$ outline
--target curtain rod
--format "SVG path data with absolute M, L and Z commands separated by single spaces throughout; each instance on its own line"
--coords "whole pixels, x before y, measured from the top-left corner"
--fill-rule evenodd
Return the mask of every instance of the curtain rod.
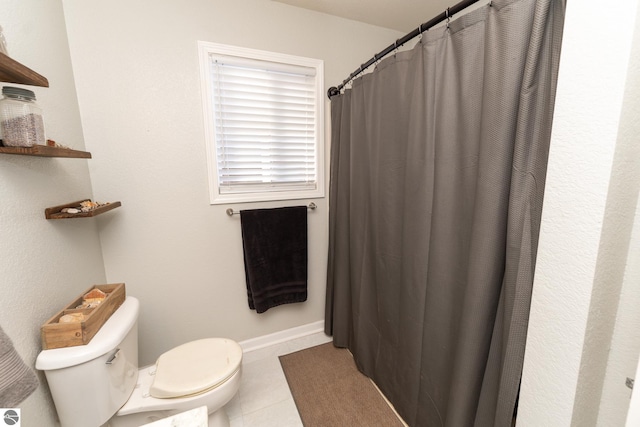
M 464 9 L 481 0 L 463 0 L 425 23 L 421 24 L 417 28 L 396 41 L 380 52 L 374 55 L 370 60 L 363 64 L 338 86 L 329 88 L 327 94 L 330 99 L 333 96 L 338 95 L 344 86 L 369 67 L 390 53 L 430 28 L 445 20 L 449 20 L 454 14 L 458 13 Z

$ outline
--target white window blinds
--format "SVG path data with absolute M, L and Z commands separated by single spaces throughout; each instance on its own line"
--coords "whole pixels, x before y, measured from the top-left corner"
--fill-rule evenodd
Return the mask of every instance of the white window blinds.
M 317 188 L 317 91 L 316 68 L 215 54 L 210 54 L 211 91 L 213 112 L 213 122 L 218 185 L 220 194 L 233 193 L 302 190 L 313 190 Z

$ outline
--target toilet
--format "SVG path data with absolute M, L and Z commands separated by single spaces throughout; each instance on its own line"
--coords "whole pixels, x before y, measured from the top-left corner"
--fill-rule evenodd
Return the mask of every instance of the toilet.
M 139 301 L 129 295 L 87 345 L 44 350 L 37 357 L 36 368 L 44 371 L 62 427 L 136 427 L 192 409 L 203 406 L 207 407 L 210 427 L 228 427 L 230 422 L 223 407 L 235 396 L 239 388 L 241 375 L 242 350 L 239 344 L 232 340 L 221 338 L 211 338 L 192 341 L 174 348 L 161 355 L 153 366 L 138 369 L 138 327 Z

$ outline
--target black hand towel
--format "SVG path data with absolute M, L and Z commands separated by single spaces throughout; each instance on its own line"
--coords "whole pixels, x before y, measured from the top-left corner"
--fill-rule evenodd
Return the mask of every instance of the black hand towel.
M 267 209 L 245 210 L 240 211 L 247 290 L 249 307 L 261 314 L 270 308 L 283 304 L 307 301 L 307 206 Z

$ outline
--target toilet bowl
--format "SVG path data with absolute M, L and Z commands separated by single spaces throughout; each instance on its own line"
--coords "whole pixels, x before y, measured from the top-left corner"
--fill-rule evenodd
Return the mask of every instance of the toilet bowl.
M 210 427 L 225 427 L 230 424 L 223 406 L 238 392 L 241 375 L 242 349 L 235 341 L 222 338 L 210 338 L 190 342 L 172 349 L 160 356 L 154 365 L 138 369 L 138 344 L 137 321 L 139 310 L 139 301 L 133 297 L 127 297 L 125 301 L 114 313 L 87 345 L 41 351 L 36 362 L 36 368 L 45 372 L 62 427 L 135 427 L 182 412 L 202 406 L 207 406 Z
M 148 395 L 146 391 L 154 378 L 152 374 L 154 366 L 140 369 L 138 382 L 141 386 L 135 388 L 129 399 L 121 409 L 108 422 L 104 427 L 136 427 L 201 406 L 207 406 L 209 414 L 209 427 L 228 426 L 229 422 L 223 407 L 229 401 L 234 397 L 238 390 L 241 376 L 241 370 L 236 371 L 232 377 L 214 389 L 195 395 L 169 399 L 158 398 Z M 211 408 L 221 408 L 216 411 Z

